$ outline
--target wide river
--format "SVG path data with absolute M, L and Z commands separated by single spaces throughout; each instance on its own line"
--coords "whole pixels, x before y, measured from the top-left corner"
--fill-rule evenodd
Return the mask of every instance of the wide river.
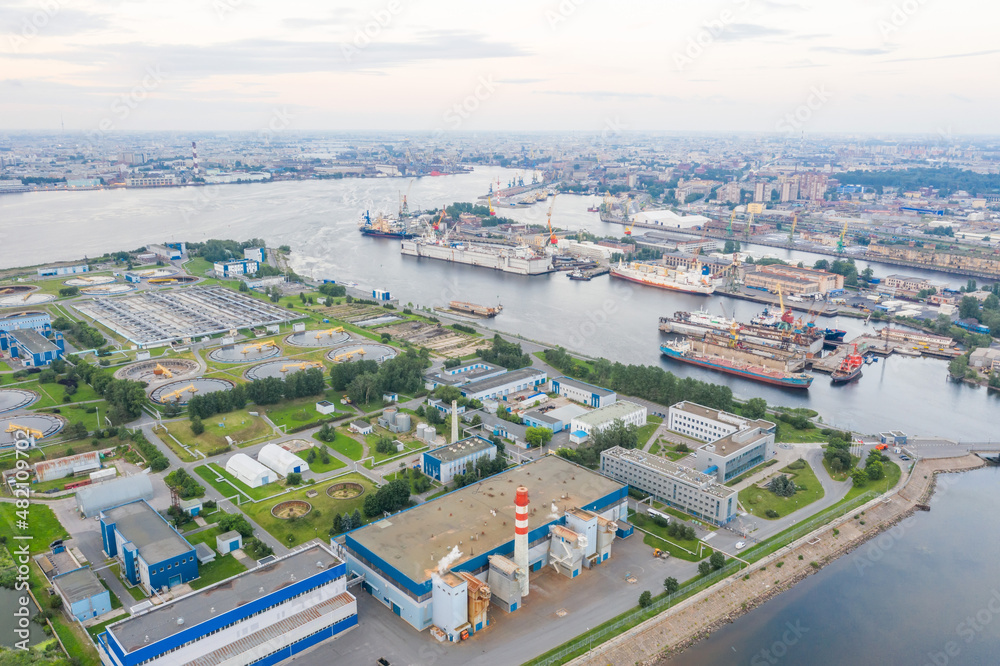
M 989 392 L 948 381 L 945 361 L 894 357 L 867 368 L 861 380 L 847 386 L 832 386 L 826 376 L 819 375 L 808 392 L 782 389 L 671 362 L 660 357 L 658 318 L 678 310 L 707 309 L 747 318 L 761 309 L 754 304 L 718 296 L 706 298 L 645 287 L 603 276 L 588 282 L 569 281 L 564 273 L 530 277 L 400 255 L 398 241 L 361 237 L 356 228 L 362 210 L 394 210 L 408 186 L 410 207 L 427 209 L 456 201 L 475 201 L 498 177 L 505 185 L 513 171 L 485 168 L 470 174 L 416 179 L 357 179 L 287 182 L 193 188 L 36 193 L 0 196 L 0 268 L 71 259 L 168 240 L 245 239 L 262 236 L 271 245 L 291 245 L 294 269 L 306 276 L 357 281 L 362 287 L 387 289 L 402 302 L 434 307 L 455 299 L 504 305 L 504 313 L 491 323 L 499 330 L 628 363 L 659 364 L 678 374 L 730 385 L 738 397 L 762 396 L 772 404 L 813 407 L 835 425 L 869 433 L 890 429 L 983 442 L 992 438 L 991 418 L 1000 402 Z M 619 236 L 623 228 L 602 222 L 586 209 L 600 198 L 563 195 L 554 201 L 553 225 Z M 522 221 L 545 222 L 548 203 L 501 209 L 499 213 Z M 759 247 L 752 250 L 813 263 L 819 255 Z M 851 337 L 865 330 L 860 320 L 819 321 L 846 329 Z M 921 273 L 938 282 L 963 283 L 942 273 Z M 897 271 L 890 266 L 873 265 L 877 276 Z

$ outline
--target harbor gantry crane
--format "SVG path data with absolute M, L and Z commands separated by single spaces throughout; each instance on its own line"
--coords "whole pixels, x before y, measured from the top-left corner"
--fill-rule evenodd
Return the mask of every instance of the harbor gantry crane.
M 10 423 L 5 431 L 8 433 L 22 432 L 31 437 L 37 440 L 43 438 L 44 436 L 42 432 L 26 426 Z
M 314 338 L 318 340 L 325 336 L 332 336 L 336 333 L 340 333 L 344 332 L 344 327 L 334 327 L 334 328 L 318 331 Z
M 363 356 L 366 353 L 363 348 L 359 348 L 354 350 L 342 353 L 337 355 L 333 357 L 334 362 L 351 361 L 354 355 L 358 354 Z
M 849 223 L 845 222 L 842 230 L 838 240 L 837 249 L 838 253 L 843 253 L 845 246 L 845 238 L 848 228 L 848 224 Z
M 164 395 L 161 399 L 163 402 L 170 401 L 179 402 L 186 391 L 194 395 L 198 390 L 193 383 L 184 388 L 173 391 Z
M 446 215 L 446 210 L 443 205 L 441 211 L 439 218 L 433 223 L 433 229 L 436 231 L 440 230 L 441 225 L 444 224 L 444 220 Z
M 558 243 L 558 239 L 553 231 L 553 228 L 551 222 L 551 218 L 554 206 L 555 200 L 555 196 L 552 200 L 549 207 L 547 216 L 549 236 L 549 240 L 550 244 L 555 245 Z
M 245 355 L 254 350 L 260 352 L 271 347 L 277 347 L 273 340 L 266 340 L 268 341 L 250 343 L 243 348 L 241 353 Z
M 285 364 L 281 367 L 280 372 L 287 372 L 291 368 L 296 368 L 301 371 L 310 368 L 323 368 L 322 363 L 314 361 L 307 361 L 305 362 Z
M 408 217 L 410 214 L 408 203 L 408 197 L 413 184 L 415 181 L 415 179 L 411 179 L 408 189 L 406 194 L 402 196 L 401 204 L 399 213 L 401 218 L 404 217 Z
M 173 378 L 173 372 L 166 368 L 159 363 L 157 363 L 154 369 L 154 375 L 162 375 L 168 378 Z
M 794 242 L 794 235 L 797 222 L 797 214 L 793 215 L 793 219 L 789 235 L 789 242 L 792 243 Z

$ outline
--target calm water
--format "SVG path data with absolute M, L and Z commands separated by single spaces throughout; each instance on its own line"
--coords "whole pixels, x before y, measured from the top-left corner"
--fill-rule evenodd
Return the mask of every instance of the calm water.
M 667 663 L 673 666 L 716 664 L 760 666 L 767 664 L 807 664 L 815 666 L 854 664 L 907 665 L 911 666 L 982 665 L 1000 663 L 1000 578 L 996 571 L 996 554 L 1000 544 L 1000 515 L 982 508 L 1000 500 L 1000 471 L 995 467 L 962 474 L 941 476 L 930 513 L 919 512 L 896 532 L 878 537 L 718 632 Z
M 0 609 L 4 609 L 0 616 L 0 646 L 12 647 L 22 639 L 13 632 L 18 628 L 18 619 L 12 613 L 20 607 L 18 599 L 26 594 L 26 592 L 0 587 Z M 29 622 L 29 645 L 34 645 L 46 637 L 41 626 L 34 622 Z M 37 607 L 29 600 L 31 618 L 37 614 Z
M 363 287 L 388 289 L 403 302 L 436 307 L 454 299 L 483 303 L 503 302 L 505 312 L 490 324 L 502 331 L 537 340 L 562 344 L 572 350 L 628 363 L 659 364 L 677 374 L 727 384 L 740 397 L 762 396 L 773 404 L 813 407 L 836 425 L 870 433 L 888 429 L 982 441 L 990 440 L 999 402 L 987 391 L 948 382 L 945 361 L 896 357 L 867 368 L 860 381 L 847 386 L 833 386 L 820 374 L 808 392 L 781 389 L 666 361 L 659 354 L 658 317 L 701 307 L 746 318 L 761 309 L 755 304 L 724 298 L 675 294 L 602 276 L 589 282 L 572 282 L 563 274 L 527 277 L 400 255 L 397 241 L 361 237 L 355 227 L 363 209 L 394 210 L 410 182 L 404 179 L 346 180 L 187 188 L 25 194 L 0 196 L 0 247 L 17 249 L 0 255 L 0 267 L 74 258 L 166 240 L 263 237 L 272 245 L 289 244 L 293 249 L 293 267 L 306 276 L 358 281 Z M 430 208 L 457 201 L 475 201 L 498 176 L 506 184 L 510 171 L 490 168 L 455 176 L 427 177 L 413 181 L 409 197 L 411 208 Z M 552 218 L 554 226 L 620 236 L 622 226 L 603 223 L 586 209 L 601 198 L 563 195 L 555 200 Z M 549 203 L 529 207 L 503 208 L 498 213 L 523 221 L 545 223 Z M 762 247 L 753 249 L 811 263 L 820 256 Z M 817 323 L 840 326 L 854 336 L 864 328 L 854 319 L 821 320 Z M 897 272 L 894 267 L 878 266 L 876 276 Z M 948 279 L 940 274 L 929 274 L 936 281 Z

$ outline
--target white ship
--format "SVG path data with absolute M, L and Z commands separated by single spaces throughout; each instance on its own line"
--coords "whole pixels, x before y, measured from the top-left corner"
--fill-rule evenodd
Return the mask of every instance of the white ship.
M 538 275 L 553 272 L 551 257 L 537 253 L 527 246 L 510 247 L 447 241 L 425 237 L 414 239 L 409 239 L 401 241 L 401 254 L 436 259 L 489 268 L 506 272 L 524 275 Z
M 655 287 L 693 294 L 710 295 L 714 293 L 715 287 L 709 275 L 703 275 L 699 272 L 653 264 L 635 262 L 621 263 L 611 268 L 610 272 L 612 276 Z

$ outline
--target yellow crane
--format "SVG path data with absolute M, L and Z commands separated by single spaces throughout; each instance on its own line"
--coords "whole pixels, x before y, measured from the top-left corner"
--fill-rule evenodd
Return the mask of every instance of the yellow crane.
M 40 439 L 44 436 L 42 432 L 26 426 L 10 423 L 5 431 L 8 433 L 22 432 L 35 439 Z
M 323 368 L 322 363 L 313 361 L 307 361 L 307 362 L 284 364 L 279 371 L 284 372 L 291 368 L 298 368 L 299 370 L 303 370 L 314 367 Z
M 363 356 L 365 352 L 363 348 L 359 348 L 354 350 L 336 355 L 333 360 L 338 363 L 345 360 L 350 361 L 354 355 L 359 354 Z
M 165 402 L 170 400 L 178 402 L 186 391 L 192 394 L 192 395 L 199 390 L 191 383 L 188 387 L 173 391 L 161 397 L 161 401 Z
M 254 350 L 260 352 L 271 347 L 277 347 L 273 340 L 267 340 L 267 341 L 251 343 L 244 347 L 241 353 L 244 355 Z
M 164 375 L 168 378 L 173 378 L 173 372 L 166 368 L 159 363 L 157 363 L 154 369 L 154 375 Z
M 315 339 L 319 340 L 324 336 L 331 336 L 335 333 L 340 333 L 344 332 L 344 327 L 335 327 L 330 329 L 318 331 L 315 336 Z
M 848 222 L 845 222 L 842 230 L 838 240 L 837 250 L 840 254 L 844 251 L 845 243 L 845 238 L 848 228 Z

